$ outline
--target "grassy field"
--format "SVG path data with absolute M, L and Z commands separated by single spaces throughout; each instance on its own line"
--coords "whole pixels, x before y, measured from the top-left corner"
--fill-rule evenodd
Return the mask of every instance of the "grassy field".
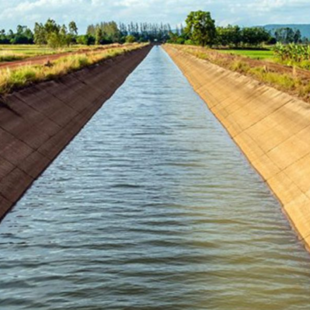
M 8 93 L 15 89 L 34 83 L 41 81 L 53 79 L 68 73 L 99 62 L 112 57 L 123 54 L 132 50 L 141 48 L 147 44 L 133 44 L 131 45 L 125 45 L 121 47 L 116 47 L 103 50 L 88 51 L 84 53 L 74 54 L 67 56 L 65 55 L 54 61 L 51 61 L 49 66 L 43 65 L 26 65 L 12 69 L 8 68 L 0 70 L 0 95 Z
M 11 61 L 25 59 L 30 57 L 55 54 L 67 52 L 72 52 L 77 51 L 82 49 L 85 50 L 92 50 L 101 46 L 97 46 L 73 45 L 69 47 L 58 49 L 53 49 L 46 46 L 30 45 L 0 45 L 0 62 Z
M 223 53 L 234 54 L 243 56 L 248 57 L 254 59 L 259 59 L 263 60 L 268 59 L 272 59 L 275 57 L 273 51 L 271 50 L 236 50 L 233 49 L 229 50 L 216 50 L 219 52 Z

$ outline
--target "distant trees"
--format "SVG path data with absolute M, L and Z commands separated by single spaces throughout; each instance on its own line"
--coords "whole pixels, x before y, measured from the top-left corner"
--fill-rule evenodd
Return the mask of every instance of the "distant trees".
M 120 38 L 120 32 L 116 23 L 116 22 L 112 21 L 110 22 L 103 22 L 99 24 L 93 25 L 89 25 L 87 29 L 87 35 L 92 36 L 95 38 L 95 44 L 106 44 L 111 43 L 118 42 Z
M 171 30 L 170 24 L 160 24 L 138 23 L 134 23 L 132 22 L 127 25 L 121 22 L 118 26 L 114 21 L 110 22 L 104 22 L 94 25 L 89 25 L 87 29 L 87 35 L 92 36 L 96 39 L 96 44 L 121 43 L 128 42 L 128 40 L 133 41 L 142 42 L 155 41 L 164 42 L 169 39 L 169 33 Z M 100 35 L 100 41 L 99 38 L 99 33 Z
M 260 27 L 246 27 L 241 30 L 240 35 L 241 33 L 240 39 L 240 43 L 244 46 L 258 46 L 267 41 L 270 40 L 270 35 L 264 28 Z
M 228 46 L 232 45 L 236 47 L 238 47 L 240 44 L 242 40 L 241 39 L 242 35 L 241 32 L 241 28 L 238 26 L 233 26 L 229 25 L 226 27 L 217 27 L 216 30 L 216 44 L 219 45 L 224 46 Z
M 95 38 L 92 36 L 87 34 L 85 35 L 81 35 L 76 37 L 76 42 L 77 44 L 86 45 L 94 45 L 95 43 Z
M 34 38 L 33 33 L 28 27 L 20 25 L 18 25 L 15 33 L 11 30 L 9 30 L 7 34 L 4 29 L 0 30 L 0 44 L 33 44 L 33 42 Z
M 58 25 L 54 19 L 48 19 L 45 24 L 36 22 L 33 31 L 25 26 L 18 25 L 15 33 L 12 29 L 7 32 L 4 29 L 0 30 L 0 44 L 31 44 L 48 45 L 53 48 L 57 48 L 77 43 L 82 45 L 141 42 L 166 42 L 178 44 L 194 44 L 203 46 L 208 45 L 210 46 L 243 48 L 260 46 L 264 43 L 270 44 L 274 44 L 278 42 L 285 44 L 295 43 L 296 44 L 309 44 L 309 40 L 302 37 L 300 30 L 295 30 L 291 28 L 281 28 L 268 32 L 262 27 L 243 27 L 229 25 L 225 27 L 216 27 L 215 22 L 212 18 L 210 12 L 202 11 L 193 11 L 187 16 L 185 28 L 182 24 L 172 30 L 170 25 L 161 23 L 139 23 L 131 22 L 128 24 L 120 23 L 118 24 L 114 21 L 104 22 L 88 25 L 86 34 L 78 35 L 78 28 L 75 22 L 71 21 L 68 25 Z
M 236 47 L 243 46 L 257 46 L 272 39 L 270 35 L 263 27 L 249 27 L 241 28 L 238 26 L 233 26 L 229 25 L 226 27 L 215 27 L 215 22 L 212 18 L 210 12 L 196 11 L 189 14 L 186 20 L 186 26 L 183 34 L 179 35 L 176 33 L 170 35 L 171 39 L 169 39 L 175 43 L 184 44 L 189 39 L 195 44 L 203 46 L 207 45 L 212 46 L 212 45 L 223 46 L 232 46 Z M 184 33 L 186 34 L 187 38 L 184 38 Z
M 134 23 L 134 22 L 127 24 L 122 23 L 118 24 L 114 21 L 98 23 L 87 27 L 87 33 L 83 35 L 78 35 L 78 28 L 75 22 L 71 21 L 68 25 L 60 25 L 54 19 L 49 19 L 44 23 L 35 23 L 33 33 L 29 28 L 22 26 L 18 26 L 15 34 L 11 29 L 7 33 L 4 29 L 0 31 L 0 44 L 29 44 L 48 45 L 53 48 L 57 48 L 76 43 L 85 45 L 98 44 L 123 43 L 128 42 L 166 42 L 169 38 L 169 33 L 172 33 L 171 28 L 169 24 Z
M 185 31 L 192 41 L 196 42 L 200 45 L 203 46 L 207 45 L 211 46 L 215 41 L 216 36 L 216 32 L 215 21 L 211 17 L 210 12 L 200 11 L 193 12 L 192 11 L 188 16 L 186 20 L 186 26 Z
M 276 29 L 274 34 L 277 42 L 284 44 L 295 43 L 302 43 L 302 38 L 300 30 L 295 30 L 291 28 L 287 27 L 283 28 Z
M 77 33 L 78 29 L 75 22 L 73 21 L 69 23 L 69 32 L 66 25 L 60 25 L 56 23 L 53 19 L 48 19 L 44 25 L 41 23 L 35 23 L 34 32 L 34 43 L 41 45 L 46 44 L 53 48 L 57 48 L 65 46 L 69 46 L 71 44 L 76 42 Z

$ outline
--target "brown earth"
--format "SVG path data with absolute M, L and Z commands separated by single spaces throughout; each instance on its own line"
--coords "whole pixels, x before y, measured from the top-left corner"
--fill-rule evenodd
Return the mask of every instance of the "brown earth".
M 150 51 L 151 46 L 147 46 L 107 60 L 100 64 L 94 65 L 52 81 L 43 82 L 5 96 L 0 97 L 0 218 L 1 220 L 33 182 L 46 168 L 83 127 L 103 104 L 112 95 Z
M 49 62 L 54 61 L 62 57 L 74 55 L 76 55 L 88 53 L 99 52 L 110 49 L 115 48 L 125 48 L 131 46 L 128 43 L 126 46 L 119 44 L 113 44 L 93 49 L 82 49 L 77 51 L 71 52 L 65 52 L 56 54 L 31 57 L 26 58 L 21 60 L 6 62 L 1 62 L 0 65 L 0 69 L 11 68 L 9 69 L 27 65 L 39 65 L 46 64 Z

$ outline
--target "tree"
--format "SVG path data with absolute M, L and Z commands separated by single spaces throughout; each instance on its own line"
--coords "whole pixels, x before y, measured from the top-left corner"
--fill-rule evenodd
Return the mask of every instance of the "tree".
M 73 21 L 72 20 L 69 24 L 69 30 L 70 34 L 75 35 L 79 34 L 78 33 L 78 29 L 76 23 Z
M 300 31 L 298 28 L 295 32 L 294 37 L 294 43 L 296 44 L 301 43 L 302 40 L 301 39 L 302 36 Z
M 185 31 L 193 41 L 197 42 L 199 45 L 203 46 L 207 45 L 211 46 L 214 42 L 216 37 L 216 33 L 215 22 L 211 17 L 210 12 L 200 11 L 193 12 L 192 11 L 188 16 L 186 20 L 186 26 Z
M 60 26 L 56 24 L 56 22 L 54 20 L 50 19 L 48 19 L 44 26 L 45 30 L 47 34 L 54 33 L 58 33 L 60 29 Z
M 297 41 L 296 44 L 300 39 L 300 35 L 301 37 L 300 31 L 298 30 L 295 32 L 292 28 L 287 27 L 283 28 L 280 28 L 276 29 L 275 33 L 276 41 L 285 44 L 292 43 L 296 41 Z
M 46 34 L 45 29 L 42 23 L 35 23 L 34 32 L 34 42 L 37 44 L 42 45 L 47 43 Z
M 233 26 L 229 25 L 226 27 L 217 27 L 216 32 L 217 32 L 217 36 L 216 40 L 218 45 L 225 46 L 233 46 L 238 47 L 241 41 L 241 34 L 239 26 Z
M 102 34 L 102 29 L 98 27 L 96 30 L 95 40 L 95 44 L 98 45 L 101 43 L 103 32 Z

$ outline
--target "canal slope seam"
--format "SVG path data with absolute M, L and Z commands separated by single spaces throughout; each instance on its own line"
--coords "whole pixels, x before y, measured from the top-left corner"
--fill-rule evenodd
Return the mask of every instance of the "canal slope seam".
M 230 135 L 246 156 L 251 164 L 263 178 L 282 204 L 284 211 L 301 239 L 309 250 L 310 244 L 310 115 L 310 105 L 307 103 L 243 75 L 222 68 L 205 60 L 200 59 L 166 45 L 165 50 L 183 73 L 195 90 L 206 103 L 209 108 L 226 129 Z
M 104 103 L 123 83 L 131 72 L 137 67 L 150 51 L 151 46 L 147 46 L 107 60 L 102 63 L 91 66 L 57 79 L 36 84 L 16 92 L 0 97 L 0 219 L 2 219 L 23 194 L 84 126 Z

